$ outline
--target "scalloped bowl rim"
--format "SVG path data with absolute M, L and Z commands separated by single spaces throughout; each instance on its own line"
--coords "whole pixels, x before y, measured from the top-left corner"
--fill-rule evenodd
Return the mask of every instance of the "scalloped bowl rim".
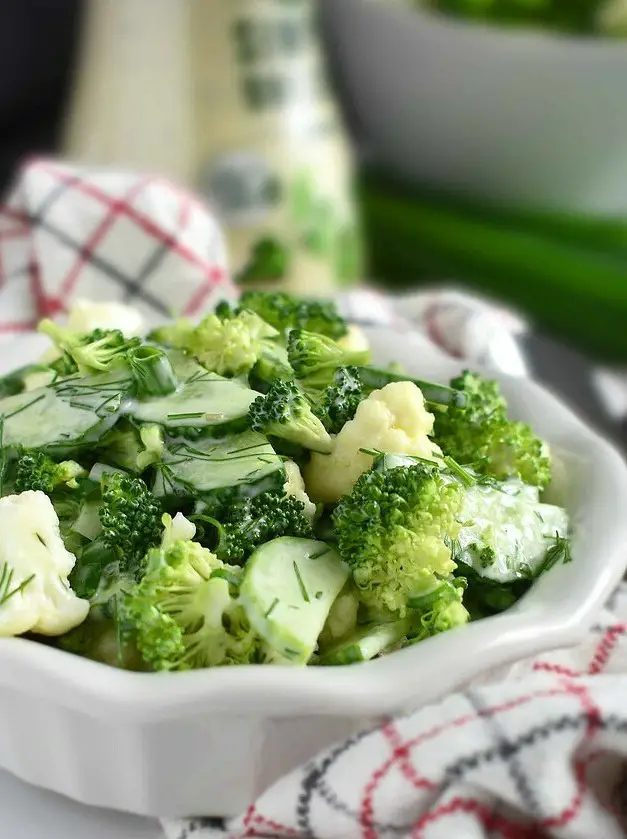
M 622 508 L 627 514 L 627 466 L 617 450 L 580 420 L 565 404 L 535 382 L 488 373 L 500 380 L 507 398 L 532 407 L 544 420 L 535 423 L 538 431 L 583 464 L 583 475 L 592 487 L 590 499 L 572 511 L 577 521 L 572 563 L 558 567 L 534 584 L 529 593 L 510 611 L 457 629 L 377 660 L 352 666 L 299 668 L 260 666 L 237 667 L 179 673 L 148 674 L 127 672 L 21 638 L 0 639 L 0 685 L 17 687 L 96 717 L 110 717 L 131 722 L 172 718 L 209 710 L 295 716 L 320 713 L 354 717 L 387 714 L 409 707 L 416 700 L 433 701 L 485 670 L 560 646 L 572 645 L 586 632 L 627 566 L 627 515 L 619 515 Z M 442 379 L 458 372 L 463 365 L 447 357 L 414 331 L 401 336 L 391 329 L 373 328 L 367 330 L 376 358 L 382 364 L 397 358 L 415 375 Z M 42 346 L 38 336 L 24 336 L 0 347 L 0 368 L 6 368 L 6 348 L 10 346 L 12 358 L 22 356 L 26 364 Z M 413 353 L 421 360 L 412 363 Z

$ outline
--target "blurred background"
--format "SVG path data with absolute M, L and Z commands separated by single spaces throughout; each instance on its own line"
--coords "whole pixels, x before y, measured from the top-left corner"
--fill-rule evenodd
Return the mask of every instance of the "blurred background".
M 7 191 L 20 160 L 32 154 L 56 154 L 86 163 L 158 172 L 197 191 L 218 212 L 228 234 L 233 268 L 240 283 L 314 294 L 338 293 L 365 281 L 392 293 L 445 283 L 495 298 L 523 314 L 533 327 L 520 339 L 535 375 L 552 385 L 610 435 L 624 441 L 627 392 L 622 371 L 627 351 L 627 0 L 123 0 L 2 0 L 0 14 L 0 187 Z

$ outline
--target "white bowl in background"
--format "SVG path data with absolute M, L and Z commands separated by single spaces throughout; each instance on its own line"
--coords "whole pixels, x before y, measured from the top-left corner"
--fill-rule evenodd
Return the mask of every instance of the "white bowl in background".
M 579 39 L 524 30 L 513 31 L 466 22 L 409 7 L 409 0 L 321 0 L 325 26 L 330 36 L 341 84 L 374 158 L 401 175 L 432 188 L 465 192 L 469 197 L 519 207 L 623 215 L 627 210 L 627 42 L 599 38 Z
M 153 816 L 228 815 L 239 813 L 270 783 L 332 742 L 346 737 L 383 715 L 406 711 L 435 700 L 487 669 L 576 641 L 586 632 L 627 565 L 627 468 L 620 455 L 542 387 L 524 379 L 500 377 L 513 414 L 528 421 L 550 442 L 562 468 L 557 487 L 575 525 L 572 563 L 554 568 L 510 611 L 439 636 L 373 662 L 346 667 L 305 669 L 265 666 L 226 668 L 169 674 L 128 673 L 24 639 L 0 639 L 0 765 L 22 779 L 86 803 Z M 399 361 L 414 375 L 444 382 L 461 368 L 416 333 L 401 335 L 386 328 L 367 331 L 378 363 Z M 20 339 L 0 349 L 0 373 L 36 357 L 42 348 L 40 337 Z

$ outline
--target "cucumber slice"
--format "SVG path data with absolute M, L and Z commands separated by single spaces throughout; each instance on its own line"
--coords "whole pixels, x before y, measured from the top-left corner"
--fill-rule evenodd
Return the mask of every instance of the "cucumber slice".
M 506 584 L 535 577 L 545 560 L 547 551 L 557 537 L 566 538 L 569 532 L 569 521 L 567 512 L 560 507 L 532 501 L 529 493 L 523 486 L 519 494 L 509 494 L 488 486 L 475 486 L 464 492 L 464 502 L 458 519 L 464 523 L 455 544 L 455 560 L 471 567 L 476 574 L 499 584 Z
M 364 626 L 344 641 L 327 651 L 320 659 L 319 664 L 324 665 L 345 665 L 369 661 L 397 644 L 403 639 L 409 628 L 409 621 L 401 620 L 375 626 Z
M 212 428 L 223 427 L 245 419 L 250 405 L 259 394 L 240 381 L 225 378 L 200 368 L 179 385 L 175 392 L 167 396 L 140 402 L 133 402 L 129 412 L 138 421 L 159 424 L 169 428 Z
M 306 539 L 283 537 L 260 546 L 248 560 L 240 590 L 240 598 L 253 628 L 278 655 L 294 664 L 306 665 L 312 655 L 332 605 L 347 580 L 349 570 L 335 550 L 325 543 Z
M 156 496 L 206 496 L 223 491 L 234 498 L 240 495 L 254 495 L 264 490 L 278 488 L 286 482 L 286 474 L 282 459 L 277 455 L 265 436 L 252 430 L 220 439 L 202 438 L 194 441 L 180 440 L 170 441 L 162 460 L 157 466 L 157 475 L 153 489 Z
M 91 541 L 95 540 L 102 530 L 99 514 L 100 501 L 85 501 L 81 507 L 78 517 L 71 527 L 72 530 Z
M 98 440 L 116 421 L 121 410 L 123 397 L 130 385 L 130 379 L 115 379 L 111 373 L 90 377 L 75 376 L 62 379 L 53 385 L 22 393 L 0 400 L 0 416 L 3 420 L 2 446 L 52 450 L 58 454 Z

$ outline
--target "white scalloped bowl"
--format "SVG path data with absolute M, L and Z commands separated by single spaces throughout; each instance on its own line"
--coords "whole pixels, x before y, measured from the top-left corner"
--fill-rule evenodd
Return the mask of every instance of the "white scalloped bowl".
M 379 660 L 343 668 L 242 667 L 169 674 L 139 674 L 123 672 L 23 639 L 0 639 L 0 765 L 25 780 L 90 804 L 155 816 L 237 814 L 272 781 L 335 740 L 345 738 L 377 717 L 404 711 L 435 700 L 485 670 L 576 641 L 586 631 L 627 566 L 627 468 L 618 452 L 580 421 L 567 407 L 534 382 L 504 377 L 501 382 L 514 415 L 530 422 L 551 444 L 560 464 L 559 490 L 575 524 L 573 563 L 552 569 L 510 612 L 460 628 Z M 375 329 L 369 333 L 378 362 L 401 361 L 411 373 L 443 382 L 461 369 L 418 335 Z M 1 367 L 6 369 L 34 358 L 42 343 L 29 336 L 0 349 Z

